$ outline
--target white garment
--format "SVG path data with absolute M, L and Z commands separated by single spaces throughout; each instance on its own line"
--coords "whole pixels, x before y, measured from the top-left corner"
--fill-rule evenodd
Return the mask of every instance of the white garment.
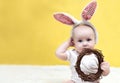
M 83 56 L 80 67 L 81 67 L 81 70 L 86 74 L 92 73 L 96 73 L 98 68 L 98 61 L 95 55 L 93 54 L 89 55 Z M 70 63 L 71 74 L 72 72 L 71 80 L 75 81 L 75 83 L 98 83 L 96 82 L 90 82 L 84 81 L 79 77 L 78 76 L 78 75 L 75 69 L 75 65 L 77 60 L 78 55 L 80 55 L 73 49 L 71 49 L 66 52 L 67 54 L 67 59 Z

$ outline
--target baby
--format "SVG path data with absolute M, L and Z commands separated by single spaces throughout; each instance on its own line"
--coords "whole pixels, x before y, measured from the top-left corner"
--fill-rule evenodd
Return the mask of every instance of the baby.
M 96 1 L 93 1 L 87 5 L 83 11 L 81 15 L 82 17 L 82 21 L 79 21 L 74 18 L 71 16 L 67 14 L 63 13 L 58 13 L 54 14 L 55 19 L 65 24 L 69 25 L 73 25 L 72 34 L 71 32 L 71 37 L 65 42 L 61 45 L 60 45 L 56 51 L 56 56 L 61 59 L 64 60 L 68 60 L 70 62 L 70 66 L 72 75 L 70 80 L 63 82 L 66 83 L 99 83 L 99 80 L 97 80 L 93 82 L 85 81 L 80 78 L 77 73 L 75 69 L 75 65 L 77 60 L 77 58 L 82 51 L 82 50 L 87 49 L 94 49 L 95 46 L 97 42 L 97 33 L 94 26 L 89 22 L 87 21 L 91 19 L 92 15 L 93 15 L 96 8 Z M 105 76 L 109 74 L 110 70 L 110 68 L 109 63 L 108 63 L 104 61 L 104 62 L 101 63 L 101 69 L 103 70 L 102 75 Z M 71 48 L 71 46 L 75 48 L 73 49 L 68 49 L 70 46 Z

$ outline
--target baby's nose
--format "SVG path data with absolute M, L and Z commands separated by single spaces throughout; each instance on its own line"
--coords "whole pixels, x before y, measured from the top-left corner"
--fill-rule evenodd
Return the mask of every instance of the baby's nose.
M 87 47 L 88 45 L 88 43 L 87 42 L 83 42 L 83 47 Z

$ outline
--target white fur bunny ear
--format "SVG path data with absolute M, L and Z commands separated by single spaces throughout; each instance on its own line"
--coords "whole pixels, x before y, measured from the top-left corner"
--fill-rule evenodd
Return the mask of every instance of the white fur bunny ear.
M 83 20 L 90 20 L 93 15 L 95 11 L 97 6 L 97 2 L 94 0 L 88 4 L 84 9 L 82 12 L 82 16 Z
M 79 22 L 78 21 L 78 20 L 66 13 L 60 12 L 58 13 L 56 13 L 53 15 L 55 19 L 62 23 L 69 25 L 74 25 Z

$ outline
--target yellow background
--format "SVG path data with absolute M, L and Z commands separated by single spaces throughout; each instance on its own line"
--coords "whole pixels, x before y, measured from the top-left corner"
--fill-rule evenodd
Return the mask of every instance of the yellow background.
M 78 19 L 81 19 L 80 14 L 82 10 L 87 3 L 91 1 L 92 0 L 0 0 L 0 64 L 22 64 L 43 65 L 54 65 L 63 64 L 67 64 L 69 63 L 59 60 L 54 54 L 57 47 L 63 42 L 69 38 L 70 34 L 71 27 L 60 23 L 55 20 L 52 16 L 54 12 L 65 12 L 69 13 Z M 120 66 L 120 58 L 119 60 L 120 54 L 120 47 L 119 49 L 120 43 L 120 10 L 119 12 L 120 6 L 120 0 L 97 0 L 98 4 L 97 10 L 93 17 L 90 21 L 95 25 L 97 30 L 99 34 L 99 39 L 97 44 L 96 47 L 97 48 L 101 49 L 107 61 L 110 62 L 111 66 Z

